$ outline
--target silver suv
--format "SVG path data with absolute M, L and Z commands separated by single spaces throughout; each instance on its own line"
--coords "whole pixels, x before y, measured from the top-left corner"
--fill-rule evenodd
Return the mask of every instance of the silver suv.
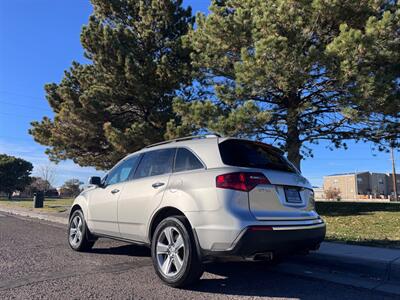
M 103 178 L 91 177 L 89 181 L 91 187 L 82 192 L 75 200 L 70 213 L 68 239 L 70 246 L 77 251 L 90 250 L 98 237 L 106 237 L 149 246 L 156 273 L 167 284 L 176 287 L 187 285 L 200 278 L 202 272 L 202 263 L 218 257 L 230 256 L 261 259 L 318 249 L 325 236 L 325 223 L 315 211 L 313 193 L 310 184 L 276 147 L 248 140 L 215 136 L 197 136 L 178 139 L 149 146 L 124 158 Z

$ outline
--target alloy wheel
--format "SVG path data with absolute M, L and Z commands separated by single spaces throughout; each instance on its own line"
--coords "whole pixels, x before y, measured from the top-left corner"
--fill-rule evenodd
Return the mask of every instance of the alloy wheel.
M 78 215 L 77 215 L 73 217 L 73 218 L 70 225 L 69 236 L 69 240 L 70 244 L 74 247 L 77 247 L 80 243 L 82 239 L 82 229 L 83 223 L 81 217 Z
M 184 241 L 182 235 L 176 227 L 170 226 L 164 229 L 159 236 L 157 240 L 156 250 L 157 260 L 158 265 L 160 269 L 164 276 L 168 277 L 172 277 L 179 273 L 183 266 L 184 262 L 185 252 L 185 248 Z

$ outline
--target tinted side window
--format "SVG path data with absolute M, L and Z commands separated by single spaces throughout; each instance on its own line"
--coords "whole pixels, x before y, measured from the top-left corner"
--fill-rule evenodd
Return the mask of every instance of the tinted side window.
M 167 149 L 157 150 L 145 153 L 141 160 L 137 170 L 135 173 L 134 178 L 141 178 L 150 176 L 154 176 L 169 173 L 172 171 L 172 166 L 175 153 L 175 148 L 171 149 Z
M 110 173 L 108 175 L 105 184 L 109 185 L 121 182 L 128 180 L 128 179 L 130 175 L 136 168 L 139 161 L 139 155 L 135 155 L 135 156 L 130 157 L 124 161 L 119 164 L 116 168 L 112 169 Z
M 220 153 L 224 164 L 229 165 L 244 167 L 268 169 L 278 170 L 290 172 L 296 172 L 296 170 L 277 150 L 265 144 L 257 142 L 230 139 L 232 140 L 227 140 L 219 144 Z
M 205 167 L 203 165 L 199 160 L 192 152 L 187 149 L 183 148 L 179 148 L 177 151 L 177 154 L 175 162 L 174 172 L 186 171 L 188 170 L 201 169 Z

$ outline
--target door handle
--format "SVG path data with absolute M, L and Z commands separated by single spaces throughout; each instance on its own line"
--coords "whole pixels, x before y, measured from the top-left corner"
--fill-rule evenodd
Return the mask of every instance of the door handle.
M 162 186 L 165 184 L 162 182 L 155 182 L 157 183 L 153 183 L 152 186 L 153 188 L 157 188 Z
M 110 192 L 113 194 L 115 194 L 119 192 L 121 190 L 117 189 L 115 189 Z

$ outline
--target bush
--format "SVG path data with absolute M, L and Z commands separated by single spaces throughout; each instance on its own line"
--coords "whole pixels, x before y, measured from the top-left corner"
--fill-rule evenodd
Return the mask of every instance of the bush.
M 335 188 L 330 188 L 326 190 L 324 190 L 324 191 L 326 199 L 332 200 L 335 199 L 338 201 L 342 200 L 341 199 L 340 194 L 340 190 Z

